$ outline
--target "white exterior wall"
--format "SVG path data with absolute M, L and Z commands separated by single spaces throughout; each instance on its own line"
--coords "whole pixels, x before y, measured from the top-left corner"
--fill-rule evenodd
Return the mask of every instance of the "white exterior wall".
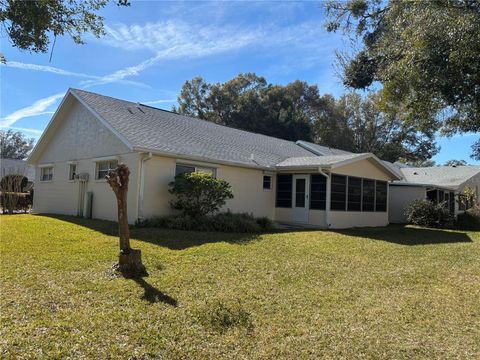
M 407 221 L 404 213 L 406 206 L 415 200 L 420 200 L 426 198 L 426 189 L 421 186 L 389 186 L 389 221 L 392 223 L 406 223 Z
M 263 190 L 263 175 L 270 175 L 265 173 L 261 170 L 252 169 L 216 164 L 206 164 L 204 163 L 158 156 L 153 156 L 151 159 L 145 162 L 145 190 L 143 210 L 143 216 L 147 218 L 150 217 L 167 215 L 172 213 L 169 203 L 172 197 L 168 192 L 168 186 L 169 182 L 173 181 L 175 174 L 175 169 L 177 162 L 183 164 L 190 164 L 209 167 L 209 165 L 216 168 L 216 174 L 217 178 L 226 180 L 232 187 L 234 198 L 227 201 L 221 211 L 225 211 L 229 210 L 235 213 L 251 213 L 255 216 L 264 216 L 274 219 L 275 185 L 275 177 L 272 173 L 272 190 Z
M 330 218 L 331 228 L 338 229 L 350 228 L 355 227 L 372 227 L 385 226 L 389 224 L 388 216 L 388 212 L 372 212 L 334 211 L 330 211 Z
M 62 119 L 58 126 L 54 129 L 55 133 L 40 156 L 36 168 L 36 178 L 33 209 L 34 213 L 44 213 L 76 215 L 79 198 L 79 181 L 69 181 L 69 162 L 75 162 L 77 166 L 77 173 L 89 173 L 89 179 L 86 190 L 93 192 L 92 217 L 94 218 L 117 221 L 117 208 L 115 196 L 105 180 L 95 180 L 96 162 L 92 159 L 110 156 L 118 156 L 118 161 L 126 164 L 130 170 L 130 175 L 128 199 L 128 215 L 130 223 L 134 223 L 137 217 L 138 177 L 139 155 L 131 152 L 114 134 L 100 123 L 89 111 L 76 101 L 71 101 L 62 115 Z M 53 164 L 53 180 L 48 182 L 40 181 L 41 173 L 40 164 Z

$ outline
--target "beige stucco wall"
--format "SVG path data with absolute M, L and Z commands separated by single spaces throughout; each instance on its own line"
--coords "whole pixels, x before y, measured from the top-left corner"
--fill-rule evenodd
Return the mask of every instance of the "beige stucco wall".
M 386 181 L 392 180 L 390 176 L 382 169 L 375 163 L 370 160 L 366 159 L 336 168 L 331 171 L 337 174 L 346 175 Z
M 134 223 L 137 216 L 137 198 L 139 155 L 131 152 L 118 138 L 105 127 L 87 110 L 75 100 L 62 116 L 53 136 L 40 156 L 36 165 L 36 176 L 33 213 L 46 213 L 76 215 L 79 198 L 79 181 L 69 181 L 69 161 L 75 162 L 77 166 L 77 173 L 89 173 L 89 179 L 86 190 L 93 192 L 92 217 L 100 219 L 117 220 L 117 209 L 115 196 L 105 180 L 95 180 L 96 162 L 92 159 L 108 156 L 117 155 L 119 162 L 124 162 L 129 167 L 131 172 L 129 185 L 128 202 L 129 223 Z M 52 163 L 54 168 L 53 180 L 49 182 L 40 182 L 41 172 L 39 165 Z
M 426 198 L 426 189 L 421 186 L 389 186 L 389 221 L 392 223 L 407 223 L 406 218 L 404 214 L 405 207 L 413 201 Z
M 347 211 L 330 211 L 330 220 L 331 228 L 336 229 L 340 229 L 356 227 L 372 227 L 385 226 L 389 224 L 388 217 L 388 212 L 357 212 Z
M 274 215 L 275 187 L 275 176 L 272 175 L 272 190 L 263 190 L 263 180 L 264 172 L 261 170 L 251 169 L 215 164 L 211 164 L 216 170 L 216 176 L 227 181 L 232 187 L 234 198 L 227 201 L 221 211 L 225 211 L 229 210 L 236 213 L 245 212 L 252 213 L 256 216 L 266 216 L 273 219 Z M 169 202 L 172 198 L 168 191 L 168 184 L 174 179 L 176 163 L 186 163 L 197 164 L 203 166 L 207 166 L 210 164 L 192 162 L 187 160 L 178 159 L 156 156 L 154 156 L 145 163 L 145 192 L 143 210 L 143 216 L 147 218 L 149 217 L 166 215 L 172 213 Z

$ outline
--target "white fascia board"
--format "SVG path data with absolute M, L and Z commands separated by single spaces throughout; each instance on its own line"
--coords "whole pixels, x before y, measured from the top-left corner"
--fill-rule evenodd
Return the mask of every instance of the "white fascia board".
M 220 165 L 234 166 L 237 167 L 253 169 L 258 170 L 268 170 L 275 171 L 275 169 L 270 167 L 257 165 L 250 165 L 238 162 L 213 159 L 199 156 L 195 156 L 176 153 L 170 152 L 164 152 L 152 149 L 145 148 L 141 147 L 134 147 L 132 151 L 143 152 L 150 152 L 155 155 L 160 156 L 171 158 L 181 159 L 195 161 L 206 162 L 210 162 L 214 161 L 215 164 Z
M 44 164 L 40 164 L 36 165 L 40 168 L 53 167 L 56 165 L 53 163 L 45 163 Z
M 95 158 L 92 159 L 93 162 L 97 162 L 110 161 L 116 160 L 118 161 L 120 160 L 120 156 L 116 155 L 111 155 L 113 156 L 107 156 Z

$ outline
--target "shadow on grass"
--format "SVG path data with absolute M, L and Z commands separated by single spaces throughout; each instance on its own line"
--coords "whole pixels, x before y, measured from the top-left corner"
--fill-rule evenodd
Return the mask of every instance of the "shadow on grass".
M 140 228 L 130 227 L 130 239 L 149 243 L 167 248 L 173 250 L 181 250 L 202 245 L 207 243 L 224 242 L 235 244 L 245 244 L 259 239 L 259 234 L 233 233 L 209 232 L 186 231 L 156 228 Z M 94 230 L 110 236 L 118 236 L 118 226 L 116 222 L 101 220 L 84 219 L 79 217 L 48 214 L 40 214 L 34 216 L 43 216 L 68 222 Z
M 142 277 L 130 277 L 129 279 L 135 282 L 144 289 L 144 293 L 141 299 L 145 300 L 151 303 L 151 304 L 161 302 L 172 306 L 177 308 L 177 300 L 164 293 L 144 280 Z
M 356 236 L 374 240 L 384 241 L 398 244 L 411 246 L 435 244 L 462 243 L 468 243 L 473 241 L 466 233 L 450 230 L 414 227 L 402 225 L 390 225 L 386 227 L 376 228 L 359 228 L 340 230 L 332 230 L 338 233 L 349 236 Z

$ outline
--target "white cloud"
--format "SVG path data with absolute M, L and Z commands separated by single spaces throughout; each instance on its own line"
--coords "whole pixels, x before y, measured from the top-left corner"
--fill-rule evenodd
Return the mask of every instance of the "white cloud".
M 62 92 L 61 94 L 57 94 L 41 99 L 37 101 L 31 105 L 20 109 L 0 119 L 0 127 L 9 127 L 15 123 L 19 120 L 28 117 L 37 116 L 47 114 L 53 114 L 53 111 L 47 111 L 47 109 L 56 103 L 58 99 L 62 98 L 64 95 Z
M 159 99 L 159 100 L 144 102 L 142 102 L 142 104 L 147 105 L 163 104 L 166 103 L 173 103 L 177 101 L 176 99 Z
M 35 135 L 35 137 L 37 137 L 43 133 L 43 130 L 33 129 L 29 128 L 9 127 L 4 129 L 11 130 L 20 131 L 25 133 Z
M 2 66 L 26 70 L 51 73 L 63 76 L 69 76 L 83 78 L 100 81 L 104 77 L 82 73 L 74 72 L 55 67 L 35 64 L 18 62 L 16 61 L 9 61 L 5 64 L 2 64 Z M 149 87 L 142 83 L 137 82 L 128 80 L 118 79 L 117 80 L 113 79 L 113 80 L 109 82 L 118 82 L 123 83 L 129 85 L 133 85 L 145 87 Z

